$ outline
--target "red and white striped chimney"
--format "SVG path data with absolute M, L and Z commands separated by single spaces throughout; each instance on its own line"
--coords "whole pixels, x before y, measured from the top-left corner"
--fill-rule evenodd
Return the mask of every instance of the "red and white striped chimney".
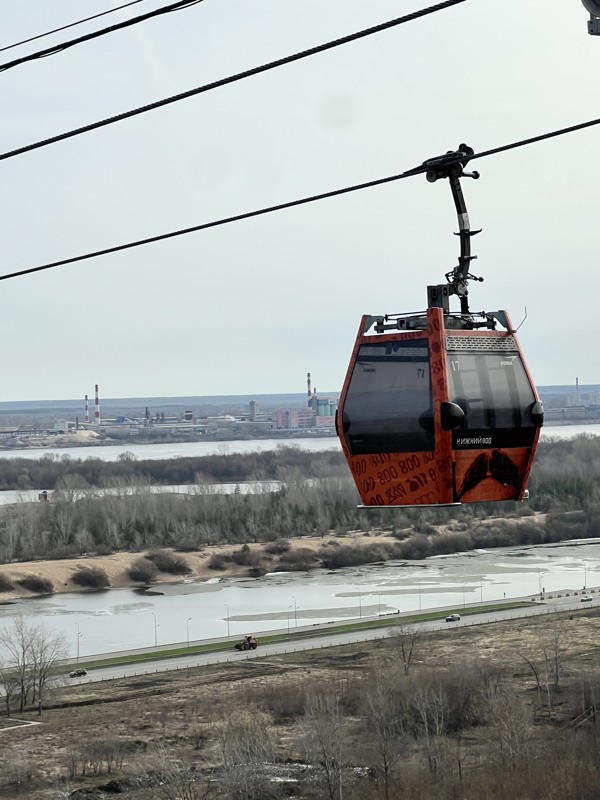
M 89 411 L 88 396 L 86 393 L 85 397 L 84 412 L 84 419 L 85 423 L 89 423 L 90 422 L 89 415 Z
M 99 426 L 100 424 L 100 412 L 99 393 L 98 384 L 95 384 L 95 424 Z

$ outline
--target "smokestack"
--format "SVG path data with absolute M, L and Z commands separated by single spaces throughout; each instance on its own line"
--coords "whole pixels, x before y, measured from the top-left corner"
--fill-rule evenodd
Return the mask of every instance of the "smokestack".
M 86 393 L 85 397 L 84 410 L 84 422 L 86 423 L 90 423 L 89 412 L 88 396 Z
M 99 426 L 100 424 L 100 414 L 99 393 L 98 384 L 95 384 L 95 424 Z
M 307 386 L 308 404 L 309 408 L 311 405 L 311 375 L 309 371 L 307 374 Z

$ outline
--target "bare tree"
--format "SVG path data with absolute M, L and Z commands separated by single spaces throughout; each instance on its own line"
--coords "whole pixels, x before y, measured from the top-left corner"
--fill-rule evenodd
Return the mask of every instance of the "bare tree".
M 144 796 L 150 800 L 212 800 L 219 795 L 215 785 L 210 776 L 201 774 L 188 763 L 173 757 L 162 744 L 156 744 L 149 752 L 147 761 L 137 781 L 144 790 Z
M 400 759 L 405 745 L 404 736 L 403 718 L 401 710 L 399 690 L 389 675 L 378 673 L 374 677 L 365 696 L 364 705 L 365 720 L 369 734 L 370 747 L 375 755 L 377 771 L 383 777 L 384 795 L 386 800 L 390 799 L 390 779 L 394 768 Z
M 347 735 L 346 725 L 338 697 L 332 693 L 308 694 L 305 705 L 305 717 L 300 721 L 301 736 L 308 764 L 312 769 L 316 779 L 319 779 L 320 787 L 312 786 L 319 791 L 318 797 L 323 797 L 322 789 L 330 800 L 343 800 L 343 775 L 344 757 Z
M 67 654 L 67 648 L 64 634 L 49 630 L 38 624 L 35 628 L 32 644 L 31 657 L 31 677 L 33 689 L 33 695 L 32 702 L 37 702 L 38 708 L 38 715 L 42 716 L 42 707 L 47 687 L 60 671 L 60 664 Z
M 548 712 L 553 708 L 556 695 L 560 688 L 560 682 L 563 675 L 566 656 L 566 621 L 556 614 L 552 618 L 537 626 L 535 642 L 529 647 L 518 652 L 519 655 L 529 667 L 536 683 L 540 708 L 544 706 L 544 696 Z
M 226 796 L 232 800 L 244 800 L 254 797 L 269 798 L 272 790 L 268 773 L 269 765 L 275 761 L 275 746 L 272 731 L 272 721 L 270 715 L 256 708 L 246 706 L 232 709 L 216 727 L 220 745 L 223 767 L 223 780 L 226 790 Z
M 5 649 L 4 664 L 4 670 L 13 674 L 17 687 L 16 691 L 19 695 L 19 711 L 22 712 L 27 704 L 31 688 L 31 679 L 30 666 L 32 657 L 33 637 L 33 632 L 22 616 L 18 616 L 12 625 L 0 633 L 0 645 Z
M 7 718 L 11 716 L 11 712 L 12 702 L 19 697 L 20 691 L 21 681 L 19 673 L 11 665 L 0 663 L 0 686 L 3 691 L 7 714 Z
M 5 651 L 3 671 L 5 675 L 11 674 L 10 682 L 13 696 L 18 693 L 19 699 L 19 709 L 21 713 L 29 702 L 38 702 L 38 714 L 42 715 L 42 705 L 46 690 L 51 681 L 60 670 L 59 664 L 66 656 L 67 651 L 64 633 L 51 631 L 41 624 L 30 624 L 22 616 L 18 616 L 13 624 L 0 633 L 0 645 Z
M 483 701 L 490 731 L 489 740 L 489 745 L 497 760 L 507 769 L 515 769 L 527 762 L 531 755 L 533 737 L 532 730 L 531 712 L 515 694 L 513 690 L 502 682 L 487 685 L 483 697 Z
M 416 626 L 403 625 L 401 624 L 390 630 L 390 640 L 394 656 L 398 658 L 402 663 L 405 675 L 408 674 L 413 658 L 415 647 L 420 636 L 420 632 Z

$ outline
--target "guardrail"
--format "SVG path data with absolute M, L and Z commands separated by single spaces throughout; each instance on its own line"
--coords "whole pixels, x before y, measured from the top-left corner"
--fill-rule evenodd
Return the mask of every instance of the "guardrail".
M 198 661 L 192 664 L 180 665 L 172 663 L 166 663 L 152 669 L 114 674 L 105 678 L 97 678 L 96 683 L 126 678 L 140 677 L 172 671 L 187 671 L 207 667 L 226 664 L 253 661 L 261 657 L 268 657 L 292 654 L 298 652 L 327 649 L 334 647 L 349 645 L 392 638 L 394 634 L 394 627 L 376 629 L 365 629 L 365 632 L 372 630 L 372 634 L 353 638 L 348 638 L 338 642 L 312 642 L 306 639 L 299 639 L 297 646 L 291 647 L 287 642 L 285 646 L 263 645 L 261 650 L 228 652 L 222 657 L 218 655 L 209 661 Z M 555 608 L 539 605 L 526 607 L 527 613 L 498 617 L 486 616 L 480 619 L 473 616 L 462 618 L 459 622 L 430 625 L 425 622 L 406 623 L 411 626 L 425 625 L 423 633 L 449 632 L 470 627 L 524 619 L 528 617 L 568 613 L 572 615 L 574 611 L 586 611 L 591 607 L 575 605 L 562 608 Z M 342 631 L 338 636 L 341 640 L 345 635 Z M 571 596 L 559 594 L 555 597 Z M 268 653 L 264 653 L 264 648 L 268 648 Z M 88 681 L 93 682 L 91 676 Z M 80 683 L 86 682 L 84 678 Z

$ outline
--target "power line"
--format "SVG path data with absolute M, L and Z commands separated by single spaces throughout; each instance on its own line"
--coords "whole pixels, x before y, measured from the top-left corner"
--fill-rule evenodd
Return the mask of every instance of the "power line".
M 86 34 L 66 42 L 60 43 L 52 47 L 28 55 L 0 65 L 0 73 L 16 66 L 61 52 L 75 45 L 95 39 L 107 34 L 126 28 L 145 21 L 154 17 L 175 11 L 201 2 L 203 0 L 178 0 L 178 1 L 150 12 L 110 26 L 106 28 Z
M 219 219 L 189 227 L 122 244 L 7 274 L 0 275 L 0 281 L 35 273 L 134 248 L 229 224 L 339 196 L 394 182 L 427 172 L 430 167 L 423 165 L 398 174 L 381 178 L 294 200 Z M 600 119 L 593 120 L 493 148 L 470 156 L 470 160 L 479 159 L 580 130 L 600 124 Z M 456 162 L 461 160 L 457 155 Z
M 53 34 L 98 18 L 143 1 L 141 0 L 130 0 L 132 1 L 122 5 L 97 14 L 40 34 L 28 38 L 10 45 L 0 47 L 0 52 L 2 52 L 45 37 Z
M 1 154 L 0 161 L 38 149 L 150 111 L 268 71 L 376 33 L 425 16 L 461 3 L 466 0 L 445 0 L 438 4 L 380 24 L 375 26 L 294 54 L 277 60 L 187 91 L 87 125 Z

